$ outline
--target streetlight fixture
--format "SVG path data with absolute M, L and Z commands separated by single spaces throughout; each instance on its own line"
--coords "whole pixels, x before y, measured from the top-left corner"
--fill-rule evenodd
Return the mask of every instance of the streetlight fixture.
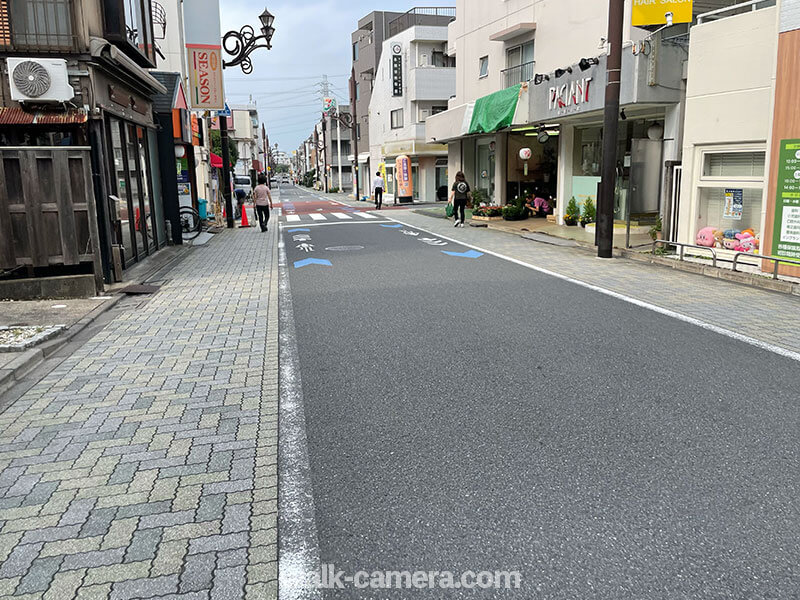
M 224 34 L 222 42 L 223 48 L 227 54 L 231 56 L 231 60 L 222 62 L 223 68 L 239 66 L 244 74 L 250 74 L 253 68 L 250 56 L 254 50 L 260 48 L 271 49 L 271 42 L 275 29 L 272 25 L 275 17 L 266 9 L 258 16 L 262 25 L 260 29 L 262 35 L 256 37 L 254 28 L 249 25 L 242 26 L 239 31 L 230 31 Z M 230 156 L 229 141 L 226 117 L 221 117 L 219 122 L 223 164 L 223 196 L 225 201 L 226 217 L 226 224 L 229 229 L 235 226 L 231 191 L 230 170 Z

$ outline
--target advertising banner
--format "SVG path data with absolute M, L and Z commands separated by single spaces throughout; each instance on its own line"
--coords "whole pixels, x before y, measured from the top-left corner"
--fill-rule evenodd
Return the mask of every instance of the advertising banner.
M 778 168 L 777 193 L 775 212 L 772 255 L 789 258 L 800 258 L 800 139 L 781 140 Z
M 743 189 L 725 189 L 725 199 L 723 213 L 723 218 L 726 219 L 741 220 L 743 212 Z
M 326 114 L 336 109 L 336 100 L 333 98 L 327 97 L 323 99 L 323 113 Z
M 185 40 L 189 70 L 190 102 L 192 109 L 219 110 L 225 109 L 222 65 L 219 0 L 183 0 Z
M 411 161 L 408 156 L 397 156 L 395 164 L 396 192 L 395 195 L 399 198 L 413 198 L 413 187 Z
M 667 24 L 666 13 L 672 13 L 672 22 L 676 24 L 679 23 L 691 23 L 693 19 L 693 0 L 633 0 L 632 15 L 632 25 L 638 27 L 646 26 L 663 25 Z

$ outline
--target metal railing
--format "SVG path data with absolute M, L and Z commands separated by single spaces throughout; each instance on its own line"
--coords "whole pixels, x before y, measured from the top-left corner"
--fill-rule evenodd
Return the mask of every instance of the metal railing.
M 697 24 L 700 24 L 729 17 L 770 7 L 776 5 L 776 0 L 751 0 L 734 5 L 710 11 L 697 16 Z
M 0 0 L 0 48 L 33 51 L 39 50 L 72 49 L 77 44 L 73 29 L 72 0 L 23 0 L 15 4 L 13 14 L 11 10 L 11 2 L 7 0 Z
M 733 257 L 731 261 L 726 258 L 720 258 L 714 248 L 665 240 L 654 240 L 652 243 L 652 253 L 655 254 L 656 246 L 660 244 L 675 246 L 679 248 L 679 260 L 683 262 L 685 254 L 685 248 L 691 248 L 698 249 L 710 252 L 712 257 L 712 266 L 716 268 L 718 262 L 732 262 L 732 271 L 737 272 L 737 268 L 740 264 L 740 258 L 743 257 L 754 259 L 758 263 L 741 263 L 752 267 L 762 268 L 761 261 L 773 262 L 772 271 L 772 279 L 776 280 L 779 279 L 779 268 L 782 263 L 800 266 L 800 260 L 768 255 L 754 254 L 749 252 L 739 251 L 733 252 Z
M 414 26 L 425 25 L 445 25 L 456 18 L 456 7 L 415 7 L 393 20 L 389 22 L 387 39 L 396 35 L 401 32 Z
M 532 80 L 535 74 L 535 61 L 530 61 L 519 65 L 502 70 L 501 73 L 503 74 L 506 88 Z

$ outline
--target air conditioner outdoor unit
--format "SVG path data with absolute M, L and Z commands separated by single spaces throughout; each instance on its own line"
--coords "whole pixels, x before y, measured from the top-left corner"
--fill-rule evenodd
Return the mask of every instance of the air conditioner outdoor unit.
M 34 58 L 24 58 L 8 58 L 7 62 L 12 100 L 23 102 L 65 102 L 73 99 L 75 95 L 74 89 L 69 85 L 66 59 Z

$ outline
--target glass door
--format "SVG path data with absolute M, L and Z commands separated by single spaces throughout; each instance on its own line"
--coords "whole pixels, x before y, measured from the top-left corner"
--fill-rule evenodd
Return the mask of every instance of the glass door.
M 137 255 L 140 259 L 148 253 L 148 249 L 146 221 L 149 214 L 149 207 L 145 211 L 145 195 L 141 170 L 141 159 L 136 126 L 128 123 L 125 127 L 127 135 L 126 145 L 127 149 L 129 178 L 131 183 L 130 190 L 131 214 L 134 221 L 136 236 Z
M 116 197 L 116 217 L 118 221 L 118 237 L 117 242 L 122 244 L 124 252 L 123 267 L 136 261 L 137 254 L 135 240 L 136 236 L 130 198 L 130 183 L 127 154 L 124 142 L 124 132 L 123 125 L 119 120 L 111 118 L 108 122 L 111 151 L 110 157 L 114 189 L 113 193 Z

